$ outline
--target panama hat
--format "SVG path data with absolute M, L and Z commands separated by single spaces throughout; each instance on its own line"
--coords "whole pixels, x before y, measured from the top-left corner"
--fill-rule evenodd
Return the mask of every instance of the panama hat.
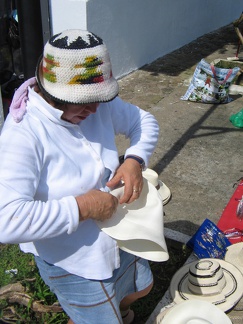
M 220 309 L 213 304 L 209 302 L 200 300 L 188 300 L 178 304 L 177 304 L 170 308 L 167 313 L 163 317 L 163 313 L 158 315 L 154 324 L 214 324 L 232 324 L 230 318 Z
M 158 175 L 154 170 L 147 168 L 146 170 L 142 172 L 144 178 L 146 178 L 149 182 L 155 186 L 159 193 L 163 202 L 163 206 L 164 205 L 170 200 L 171 196 L 171 192 L 169 188 L 160 180 L 158 179 Z
M 185 265 L 176 272 L 171 281 L 170 286 L 170 294 L 175 303 L 179 303 L 186 300 L 199 299 L 210 302 L 218 306 L 221 310 L 226 311 L 234 307 L 241 298 L 243 294 L 243 276 L 239 269 L 232 264 L 221 259 L 205 258 L 190 263 Z
M 233 264 L 243 273 L 243 242 L 238 242 L 240 243 L 236 243 L 229 246 L 227 248 L 225 256 L 225 261 L 226 261 Z
M 130 253 L 151 261 L 157 261 L 159 262 L 168 260 L 169 257 L 164 236 L 163 215 L 163 205 L 157 189 L 149 182 L 144 177 L 143 182 L 143 189 L 139 198 L 130 204 L 120 204 L 113 216 L 109 219 L 102 221 L 95 221 L 101 230 L 116 240 L 119 247 L 123 250 Z M 118 198 L 122 196 L 124 192 L 124 187 L 113 189 L 110 193 Z

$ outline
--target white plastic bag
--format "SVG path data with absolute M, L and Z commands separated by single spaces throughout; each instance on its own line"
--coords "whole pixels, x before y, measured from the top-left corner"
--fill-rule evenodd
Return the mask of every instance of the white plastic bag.
M 193 77 L 185 95 L 180 98 L 183 100 L 187 100 L 196 102 L 211 103 L 227 103 L 232 100 L 229 96 L 229 88 L 240 69 L 239 67 L 235 67 L 231 69 L 220 68 L 208 63 L 203 59 L 198 63 L 198 64 L 194 72 Z

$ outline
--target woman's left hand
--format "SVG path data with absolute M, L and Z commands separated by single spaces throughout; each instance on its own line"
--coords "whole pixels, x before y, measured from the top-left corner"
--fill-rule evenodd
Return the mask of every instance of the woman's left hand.
M 115 188 L 119 186 L 123 183 L 124 185 L 124 194 L 119 201 L 121 203 L 119 204 L 126 203 L 131 203 L 139 197 L 141 193 L 143 186 L 143 180 L 141 168 L 139 163 L 136 161 L 132 159 L 126 159 L 123 163 L 117 170 L 115 175 L 106 185 L 111 189 Z

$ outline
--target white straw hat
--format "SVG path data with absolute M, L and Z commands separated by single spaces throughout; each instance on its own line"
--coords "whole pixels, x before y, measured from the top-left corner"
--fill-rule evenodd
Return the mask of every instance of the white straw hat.
M 164 236 L 163 215 L 163 207 L 161 199 L 156 188 L 144 178 L 143 189 L 139 198 L 130 204 L 119 204 L 116 213 L 109 219 L 104 221 L 96 221 L 97 225 L 108 235 L 117 240 L 118 246 L 123 250 L 148 260 L 161 262 L 168 260 L 169 257 Z M 124 187 L 122 187 L 111 191 L 111 194 L 119 198 L 124 193 Z
M 188 300 L 182 302 L 179 304 L 175 305 L 169 309 L 165 315 L 162 313 L 158 315 L 154 324 L 232 324 L 230 318 L 219 308 L 209 302 L 200 300 Z
M 171 192 L 169 188 L 160 180 L 158 179 L 158 175 L 154 170 L 147 168 L 146 170 L 142 172 L 144 178 L 146 178 L 149 182 L 155 186 L 159 193 L 163 202 L 163 206 L 164 205 L 170 200 L 171 196 Z
M 229 246 L 227 248 L 225 256 L 225 261 L 226 261 L 233 264 L 243 273 L 243 242 L 238 242 L 240 243 L 236 243 Z
M 231 309 L 240 300 L 243 295 L 243 276 L 239 269 L 230 263 L 220 259 L 207 258 L 209 259 L 201 259 L 185 265 L 176 272 L 171 281 L 170 286 L 170 293 L 175 303 L 179 303 L 186 300 L 199 299 L 210 302 L 214 304 L 224 311 Z

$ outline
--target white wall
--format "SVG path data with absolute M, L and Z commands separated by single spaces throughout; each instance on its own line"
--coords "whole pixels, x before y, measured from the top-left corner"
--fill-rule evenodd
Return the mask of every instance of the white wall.
M 66 29 L 78 28 L 79 29 L 87 29 L 87 14 L 86 9 L 88 0 L 49 0 L 50 4 L 50 18 L 52 26 L 51 35 L 55 34 Z
M 52 33 L 54 34 L 68 28 L 81 28 L 90 30 L 103 38 L 110 52 L 113 68 L 113 72 L 116 77 L 121 77 L 162 56 L 192 41 L 206 33 L 210 32 L 229 24 L 240 16 L 243 9 L 243 4 L 242 0 L 50 0 L 51 9 Z
M 0 131 L 1 131 L 4 121 L 4 116 L 3 105 L 1 91 L 1 85 L 0 87 Z

